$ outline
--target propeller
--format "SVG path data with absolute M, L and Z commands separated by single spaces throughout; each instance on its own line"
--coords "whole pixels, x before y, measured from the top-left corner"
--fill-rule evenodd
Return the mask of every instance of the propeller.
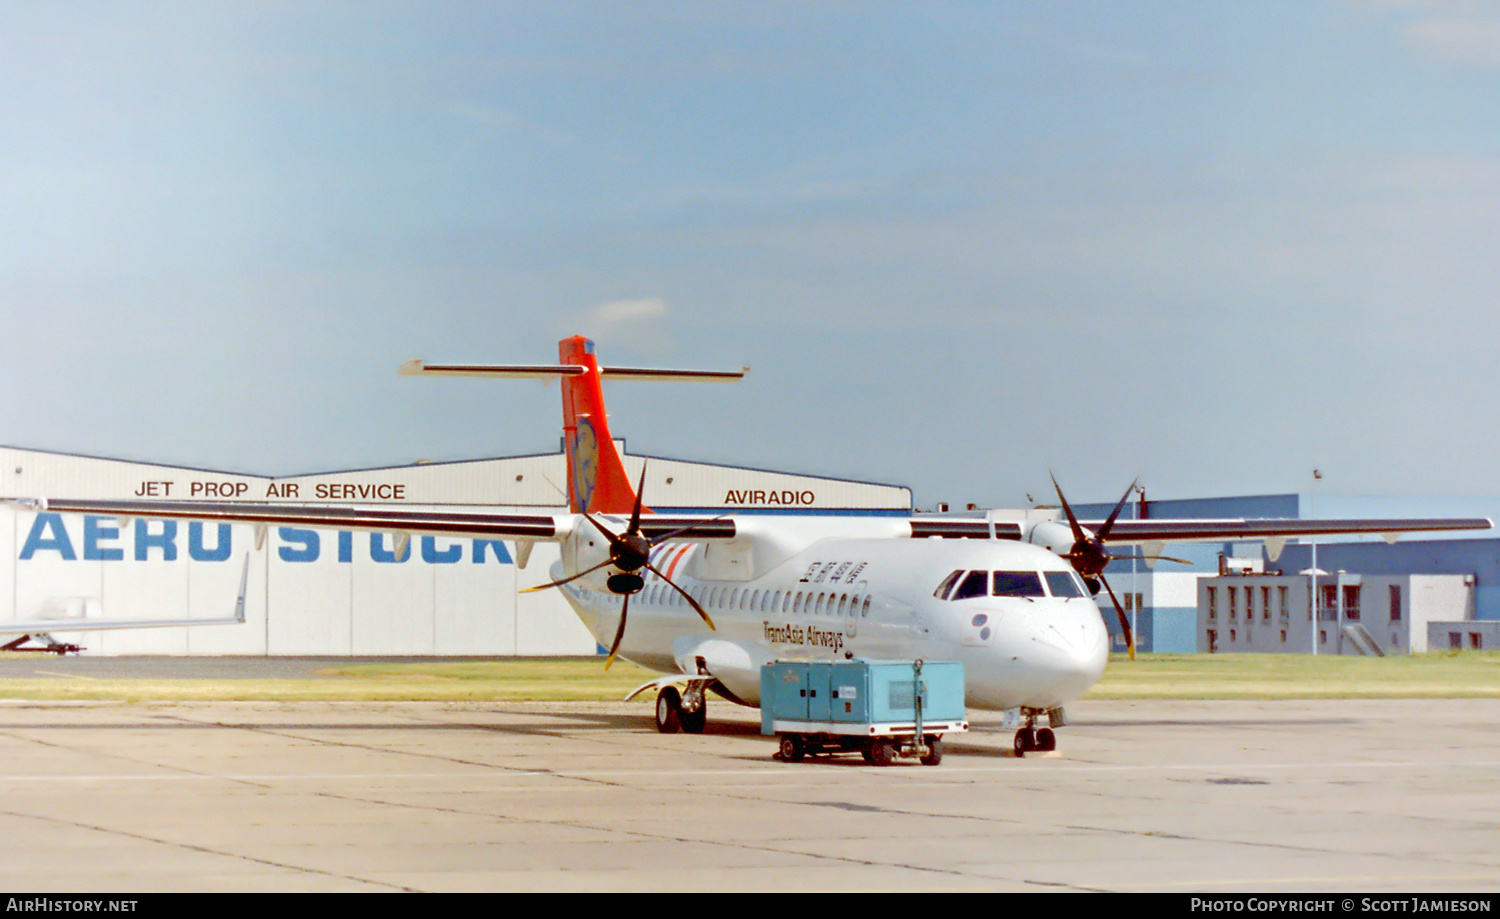
M 525 589 L 523 593 L 560 586 L 612 565 L 617 570 L 605 580 L 610 591 L 623 597 L 619 623 L 604 667 L 608 669 L 617 655 L 626 627 L 630 597 L 644 587 L 644 579 L 639 572 L 645 568 L 679 593 L 711 629 L 716 629 L 712 620 L 696 599 L 649 562 L 650 553 L 656 545 L 674 537 L 696 525 L 691 524 L 653 538 L 647 536 L 640 531 L 646 470 L 644 462 L 628 527 L 621 533 L 613 533 L 596 518 L 584 511 L 583 515 L 608 541 L 609 557 L 601 563 L 562 579 Z
M 1081 526 L 1060 488 L 1054 475 L 1052 480 L 1072 531 L 1075 543 L 1064 556 L 1097 594 L 1097 585 L 1102 585 L 1109 595 L 1118 615 L 1118 619 L 1127 644 L 1130 659 L 1134 661 L 1135 649 L 1133 634 L 1125 611 L 1104 575 L 1104 570 L 1112 558 L 1104 542 L 1137 484 L 1133 481 L 1097 533 L 1090 533 Z

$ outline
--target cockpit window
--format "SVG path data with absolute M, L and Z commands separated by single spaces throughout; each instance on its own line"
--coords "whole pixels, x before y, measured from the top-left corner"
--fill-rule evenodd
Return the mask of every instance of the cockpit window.
M 1085 597 L 1086 593 L 1076 574 L 1071 571 L 1050 571 L 1044 573 L 1050 590 L 1054 597 L 1066 598 Z
M 1007 597 L 1045 597 L 1040 576 L 1035 571 L 995 571 L 992 596 Z
M 987 592 L 989 573 L 984 571 L 971 571 L 961 582 L 951 598 L 955 601 L 985 596 Z
M 945 578 L 934 592 L 934 596 L 940 599 L 947 599 L 947 596 L 953 585 L 964 572 L 961 570 L 955 570 Z

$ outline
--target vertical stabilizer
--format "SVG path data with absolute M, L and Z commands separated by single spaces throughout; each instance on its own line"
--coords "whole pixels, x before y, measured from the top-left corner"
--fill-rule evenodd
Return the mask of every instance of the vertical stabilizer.
M 561 381 L 565 446 L 570 507 L 575 512 L 628 514 L 633 510 L 635 495 L 609 430 L 602 392 L 601 375 L 592 341 L 582 336 L 573 336 L 559 342 L 559 364 L 584 367 L 583 373 L 566 377 Z

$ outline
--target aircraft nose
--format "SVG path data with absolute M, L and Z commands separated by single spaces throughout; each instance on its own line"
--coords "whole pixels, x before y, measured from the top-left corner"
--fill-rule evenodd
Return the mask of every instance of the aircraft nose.
M 1050 617 L 1047 621 L 1039 623 L 1032 637 L 1038 652 L 1034 661 L 1037 691 L 1032 707 L 1045 708 L 1060 705 L 1083 694 L 1100 679 L 1108 659 L 1108 634 L 1096 609 L 1087 613 Z

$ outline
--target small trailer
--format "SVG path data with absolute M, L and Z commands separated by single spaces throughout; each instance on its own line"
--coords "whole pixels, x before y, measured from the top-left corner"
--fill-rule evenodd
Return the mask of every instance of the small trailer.
M 898 757 L 916 757 L 925 765 L 938 765 L 943 755 L 942 736 L 967 730 L 962 662 L 884 661 L 776 661 L 761 668 L 762 733 L 779 737 L 779 759 L 795 763 L 810 755 L 860 752 L 871 765 L 888 766 Z

